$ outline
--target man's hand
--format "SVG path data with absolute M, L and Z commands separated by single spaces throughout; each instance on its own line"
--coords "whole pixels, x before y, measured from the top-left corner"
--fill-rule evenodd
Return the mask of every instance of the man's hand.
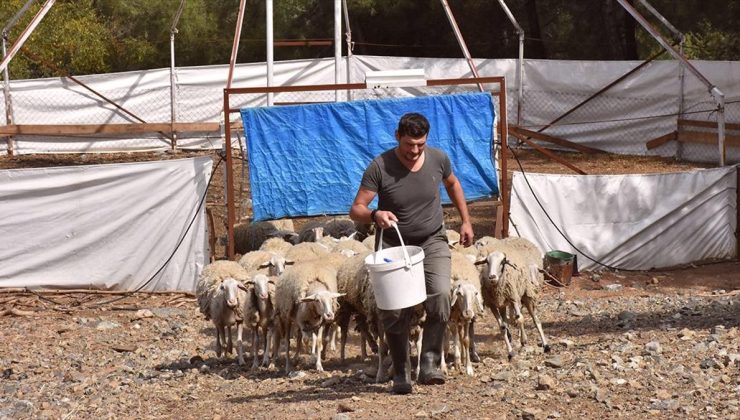
M 460 230 L 460 242 L 464 247 L 468 247 L 473 244 L 474 239 L 474 235 L 471 222 L 466 222 L 461 225 Z
M 393 222 L 398 222 L 398 218 L 392 212 L 388 211 L 378 210 L 375 214 L 375 222 L 381 229 L 385 229 L 391 227 Z M 472 228 L 471 231 L 472 233 Z

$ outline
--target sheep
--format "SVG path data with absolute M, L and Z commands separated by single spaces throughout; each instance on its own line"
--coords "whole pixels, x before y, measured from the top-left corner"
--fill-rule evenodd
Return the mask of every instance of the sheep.
M 287 252 L 294 245 L 281 238 L 275 237 L 267 240 L 260 246 L 259 251 L 265 251 L 270 252 L 274 254 L 284 256 Z
M 324 222 L 316 220 L 306 223 L 301 229 L 298 233 L 298 243 L 311 242 L 318 242 L 324 235 Z
M 476 249 L 479 249 L 489 244 L 500 240 L 490 236 L 483 236 L 475 241 L 474 245 Z
M 222 352 L 231 353 L 233 349 L 231 333 L 232 326 L 237 325 L 237 340 L 238 362 L 240 366 L 244 364 L 242 341 L 243 324 L 246 317 L 250 320 L 256 315 L 250 297 L 252 292 L 245 283 L 248 279 L 248 274 L 238 263 L 231 261 L 215 261 L 204 268 L 197 283 L 196 292 L 200 312 L 205 315 L 206 320 L 212 320 L 216 330 L 216 354 L 220 359 Z
M 375 235 L 373 234 L 362 240 L 363 245 L 365 245 L 369 250 L 374 251 L 375 249 Z
M 341 329 L 340 351 L 342 360 L 344 360 L 349 320 L 353 313 L 357 316 L 362 342 L 361 349 L 363 360 L 366 356 L 364 341 L 372 342 L 377 338 L 378 368 L 376 375 L 376 382 L 381 383 L 391 373 L 384 370 L 384 357 L 388 350 L 385 344 L 384 332 L 368 271 L 364 262 L 366 256 L 370 254 L 369 250 L 348 259 L 340 267 L 337 273 L 337 282 L 340 292 L 344 294 L 340 299 L 340 312 L 342 317 L 338 319 Z M 412 312 L 411 317 L 409 339 L 416 344 L 417 352 L 420 353 L 423 330 L 422 326 L 426 316 L 423 305 L 419 303 Z M 416 374 L 419 370 L 419 365 L 417 361 Z
M 332 252 L 340 252 L 343 250 L 347 250 L 351 251 L 355 254 L 360 254 L 365 252 L 369 249 L 362 243 L 354 239 L 346 238 L 345 239 L 341 239 L 337 241 L 332 249 Z
M 473 262 L 464 254 L 452 250 L 451 263 L 451 308 L 449 326 L 453 335 L 454 363 L 457 370 L 462 371 L 461 367 L 464 363 L 466 375 L 474 375 L 471 357 L 476 352 L 471 331 L 476 318 L 476 312 L 483 312 L 483 302 L 481 297 L 480 274 Z M 462 343 L 462 355 L 460 347 Z
M 453 230 L 447 229 L 445 233 L 446 233 L 447 240 L 448 244 L 451 248 L 453 248 L 460 243 L 460 236 L 459 232 Z
M 543 281 L 540 271 L 542 267 L 542 260 L 540 252 L 535 245 L 523 238 L 508 238 L 490 243 L 485 247 L 480 259 L 475 263 L 480 265 L 487 264 L 487 268 L 482 271 L 480 275 L 484 305 L 491 309 L 502 331 L 503 337 L 507 347 L 509 360 L 515 355 L 511 343 L 511 334 L 506 323 L 506 310 L 509 305 L 514 311 L 515 322 L 520 326 L 520 339 L 522 346 L 526 344 L 521 308 L 522 304 L 526 307 L 532 318 L 539 333 L 544 352 L 549 352 L 550 348 L 536 312 L 536 305 L 541 285 Z
M 260 329 L 264 342 L 263 365 L 268 367 L 270 360 L 270 331 L 273 326 L 273 322 L 275 314 L 275 295 L 276 291 L 275 278 L 261 273 L 256 273 L 249 282 L 254 285 L 252 289 L 257 311 L 259 316 L 256 322 L 251 326 L 253 330 L 252 338 L 253 360 L 252 368 L 259 367 L 258 354 L 258 341 Z
M 330 236 L 334 238 L 339 239 L 343 237 L 349 237 L 354 238 L 358 231 L 356 225 L 352 220 L 339 218 L 341 219 L 335 219 L 328 222 L 324 225 L 323 234 L 326 236 Z
M 298 338 L 298 355 L 304 340 L 310 333 L 312 337 L 318 337 L 318 347 L 316 351 L 316 370 L 323 371 L 321 359 L 323 351 L 324 339 L 324 329 L 334 322 L 338 297 L 343 296 L 337 292 L 336 271 L 319 260 L 298 263 L 284 272 L 279 278 L 276 290 L 276 308 L 280 323 L 279 330 L 285 335 L 287 343 L 286 352 L 286 373 L 291 372 L 290 359 L 290 337 L 292 322 L 296 323 L 303 336 Z M 273 345 L 278 348 L 280 338 L 277 334 Z
M 234 243 L 235 251 L 240 254 L 245 254 L 250 251 L 258 250 L 267 239 L 275 237 L 280 237 L 291 243 L 297 243 L 298 239 L 296 232 L 275 229 L 274 225 L 268 222 L 258 222 L 250 224 L 239 224 L 234 227 Z
M 376 227 L 375 223 L 367 223 L 355 222 L 355 229 L 357 233 L 354 238 L 355 239 L 361 242 L 365 240 L 367 237 L 375 234 Z
M 287 262 L 284 256 L 278 255 L 265 251 L 256 250 L 258 251 L 251 251 L 245 254 L 240 258 L 239 263 L 247 272 L 258 272 L 272 276 L 279 276 L 285 269 L 286 265 L 292 264 L 291 260 Z
M 329 249 L 322 244 L 310 242 L 306 242 L 295 245 L 285 253 L 286 261 L 291 261 L 295 263 L 307 261 L 326 256 L 329 254 Z

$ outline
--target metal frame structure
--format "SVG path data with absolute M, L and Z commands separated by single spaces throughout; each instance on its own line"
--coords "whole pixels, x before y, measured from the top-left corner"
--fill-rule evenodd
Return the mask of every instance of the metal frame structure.
M 240 108 L 230 108 L 230 96 L 241 94 L 270 94 L 290 92 L 342 91 L 363 90 L 369 89 L 366 83 L 348 83 L 346 84 L 308 85 L 293 86 L 232 88 L 228 87 L 224 89 L 224 113 L 226 162 L 225 193 L 227 204 L 227 258 L 233 259 L 235 255 L 234 242 L 234 225 L 236 221 L 236 212 L 234 199 L 232 147 L 230 113 L 240 113 Z M 500 226 L 503 237 L 508 236 L 509 195 L 506 176 L 507 172 L 507 147 L 508 131 L 506 104 L 506 85 L 504 76 L 484 77 L 457 79 L 435 79 L 426 81 L 426 86 L 431 87 L 473 84 L 481 86 L 485 84 L 498 84 L 498 90 L 490 91 L 491 95 L 497 96 L 499 104 L 498 131 L 501 141 L 500 165 L 499 196 L 502 202 L 503 211 L 501 220 L 495 222 Z

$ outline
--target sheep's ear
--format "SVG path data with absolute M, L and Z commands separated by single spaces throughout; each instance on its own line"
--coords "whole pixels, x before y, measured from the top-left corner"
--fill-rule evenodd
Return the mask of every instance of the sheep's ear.
M 245 292 L 249 292 L 246 285 L 242 283 L 238 283 L 237 286 L 240 289 L 244 290 Z
M 478 260 L 474 262 L 474 265 L 482 265 L 486 263 L 488 261 L 485 259 L 480 259 L 482 260 Z
M 313 294 L 302 298 L 301 301 L 302 302 L 309 302 L 316 301 L 317 299 L 317 295 L 315 294 Z
M 268 284 L 272 284 L 275 285 L 275 281 L 272 279 L 268 279 Z
M 285 265 L 293 265 L 295 262 L 292 260 L 286 260 L 285 263 Z
M 333 299 L 344 296 L 347 294 L 345 293 L 341 293 L 331 292 L 333 293 L 328 293 L 327 296 Z
M 450 304 L 451 307 L 455 305 L 457 300 L 458 295 L 457 290 L 458 289 L 455 289 L 452 294 L 452 298 Z
M 271 261 L 266 261 L 268 262 L 264 262 L 259 265 L 259 268 L 266 268 L 270 266 L 271 265 Z

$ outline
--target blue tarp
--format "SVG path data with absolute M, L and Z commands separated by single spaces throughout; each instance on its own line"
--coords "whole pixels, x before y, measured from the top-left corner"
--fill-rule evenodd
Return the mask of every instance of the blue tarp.
M 389 99 L 259 108 L 246 108 L 241 110 L 248 149 L 249 168 L 254 220 L 276 219 L 284 217 L 348 213 L 365 168 L 375 156 L 396 146 L 395 131 L 399 118 L 407 112 L 419 112 L 429 119 L 431 128 L 428 138 L 428 144 L 446 151 L 451 159 L 454 173 L 461 181 L 467 201 L 498 195 L 496 173 L 492 156 L 492 141 L 494 112 L 490 93 L 477 93 L 396 99 Z M 442 201 L 450 203 L 445 190 L 441 187 Z

